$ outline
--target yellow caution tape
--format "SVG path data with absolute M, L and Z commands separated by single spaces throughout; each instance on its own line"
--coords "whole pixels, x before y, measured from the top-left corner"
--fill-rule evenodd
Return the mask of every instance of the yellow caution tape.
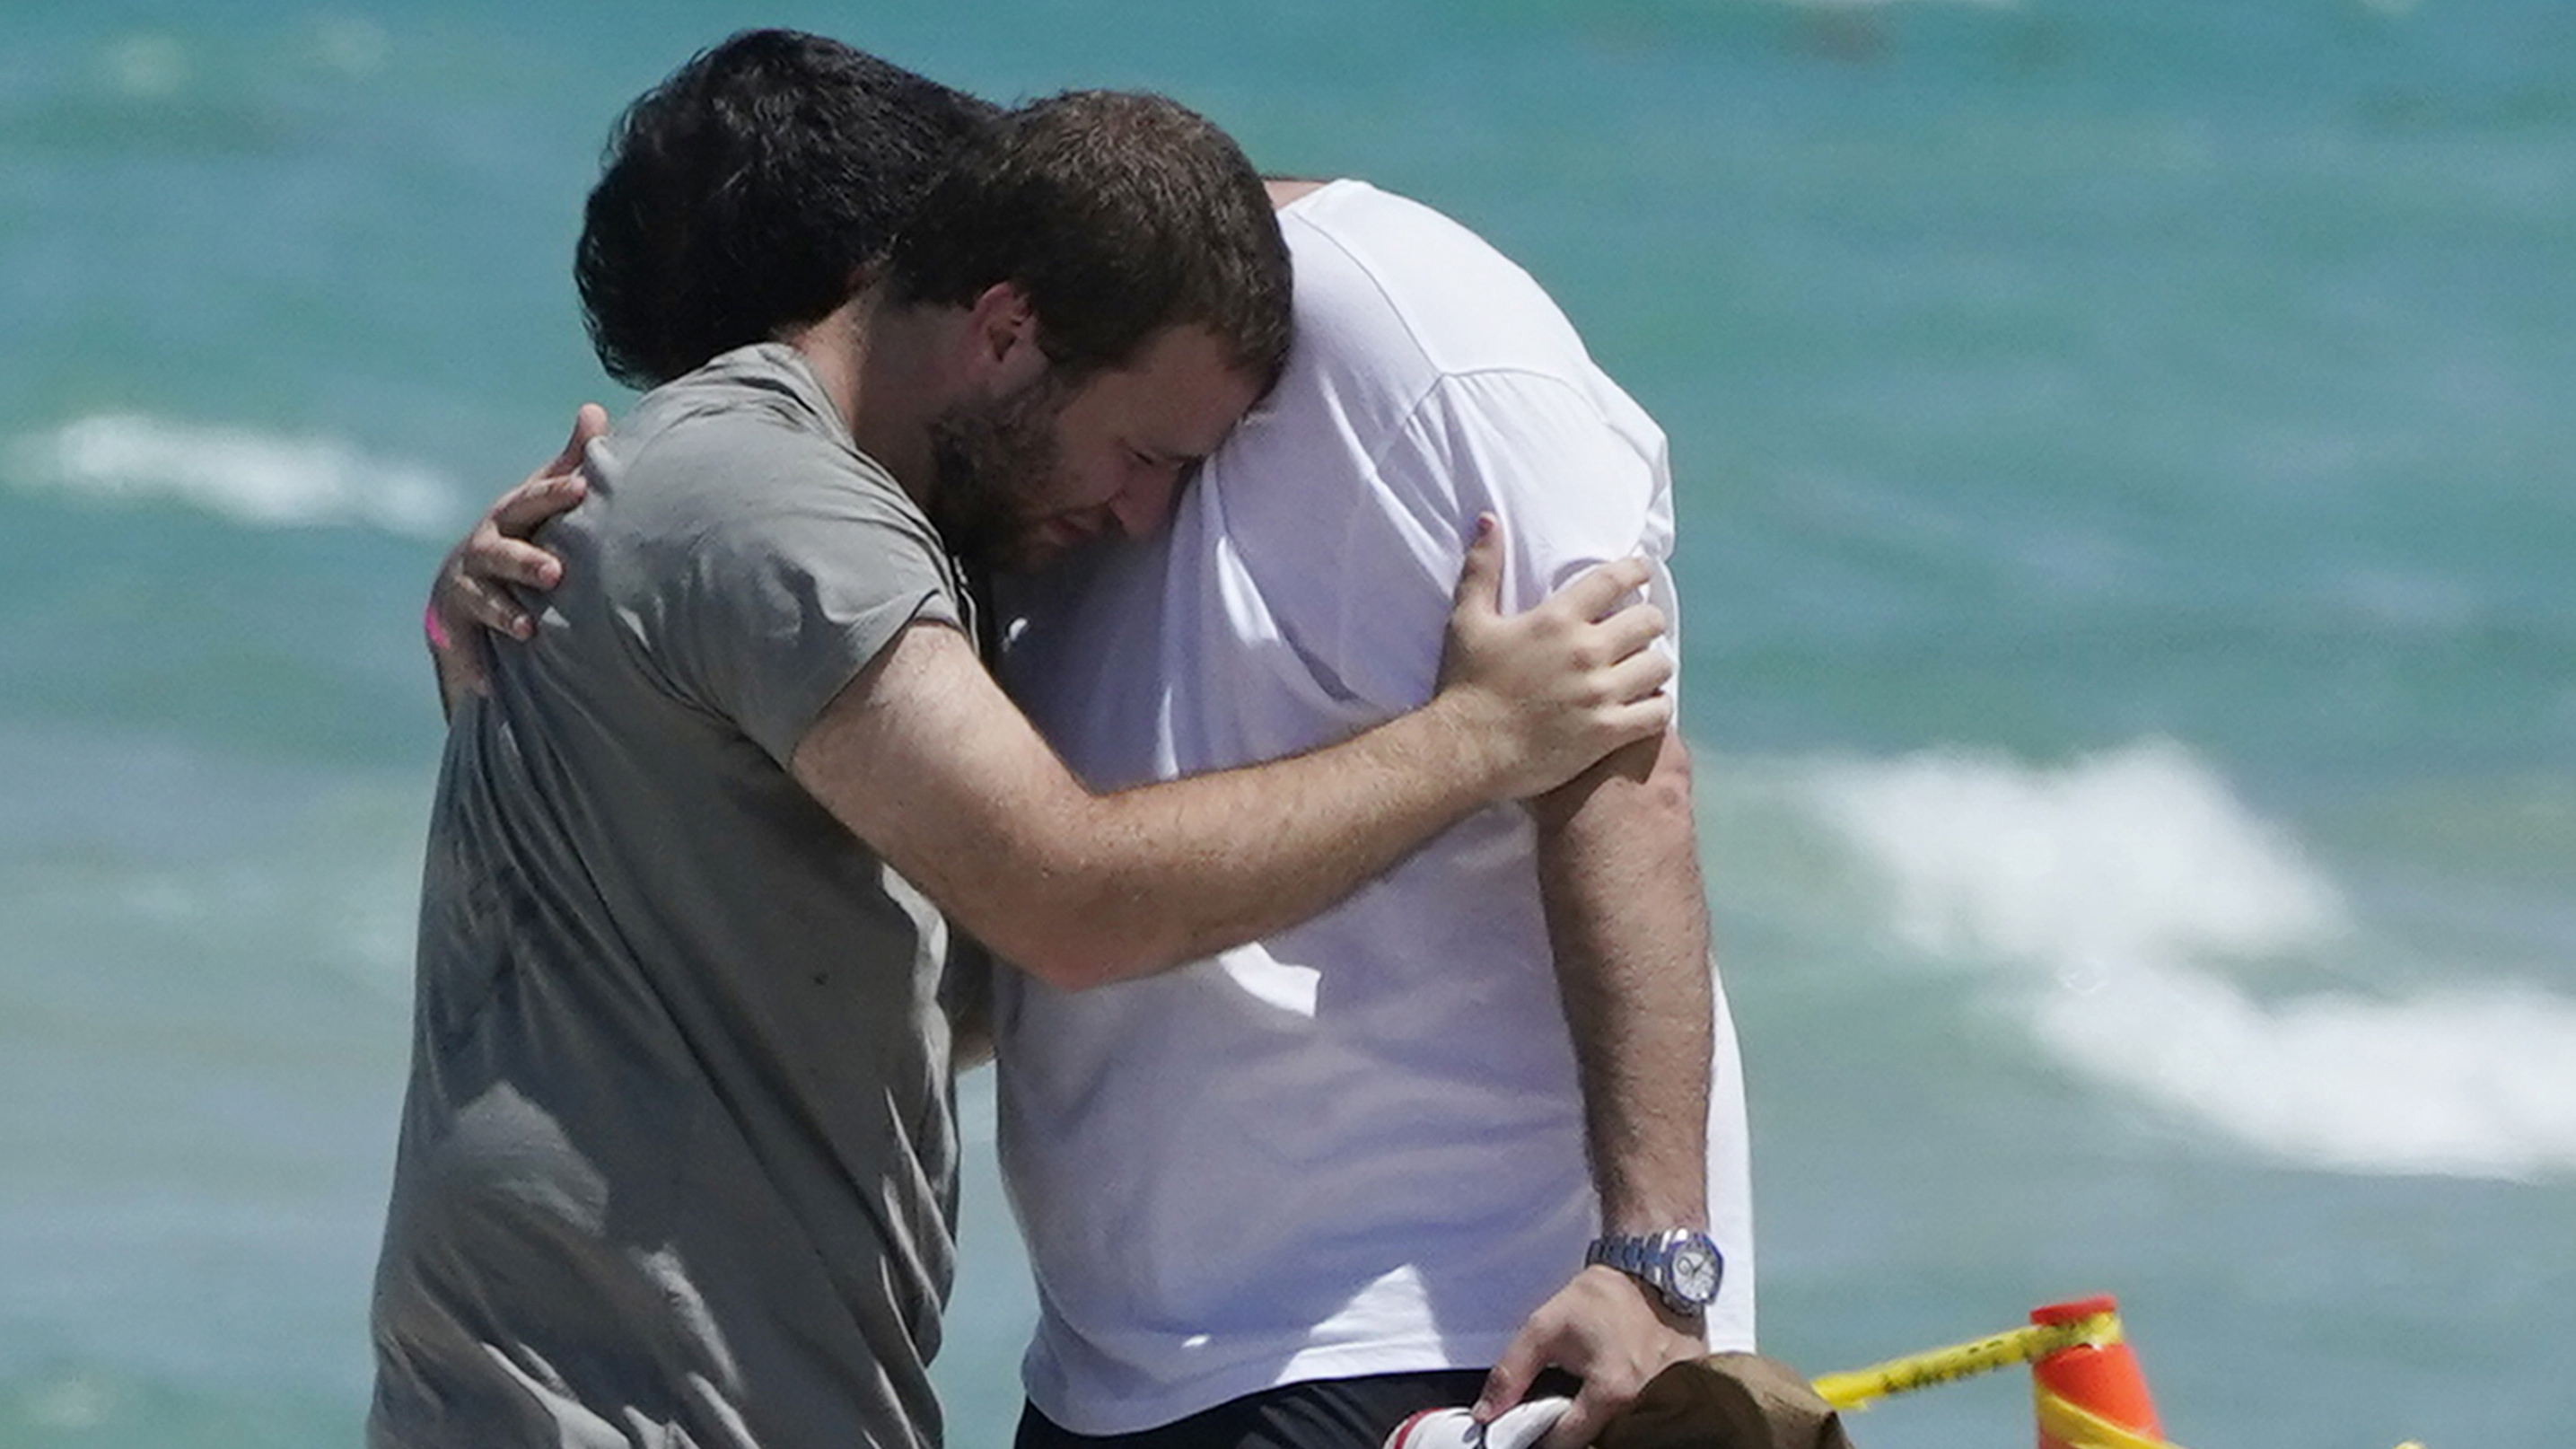
M 1861 1369 L 1824 1375 L 1813 1381 L 1816 1392 L 1837 1409 L 1859 1409 L 1880 1398 L 2034 1361 L 2064 1349 L 2081 1345 L 2107 1346 L 2123 1341 L 2119 1315 L 2107 1311 L 2064 1324 L 2026 1326 L 1984 1338 L 1893 1359 Z
M 1817 1394 L 1839 1410 L 1862 1410 L 1876 1399 L 2034 1361 L 2078 1345 L 2106 1346 L 2124 1341 L 2119 1315 L 2108 1312 L 2057 1325 L 2032 1325 L 1954 1345 L 1900 1357 L 1860 1369 L 1823 1375 L 1812 1381 Z M 2072 1449 L 2180 1449 L 2168 1441 L 2143 1435 L 2083 1408 L 2041 1387 L 2035 1392 L 2038 1427 Z M 2423 1449 L 2422 1444 L 2410 1440 L 2396 1449 Z

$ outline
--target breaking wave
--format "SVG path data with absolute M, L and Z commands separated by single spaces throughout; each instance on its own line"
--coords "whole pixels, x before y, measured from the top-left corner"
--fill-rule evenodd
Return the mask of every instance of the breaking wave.
M 418 464 L 374 456 L 335 438 L 278 435 L 240 427 L 175 421 L 138 414 L 114 413 L 89 416 L 18 441 L 10 452 L 11 475 L 23 485 L 101 500 L 169 500 L 256 527 L 359 526 L 436 539 L 454 530 L 464 515 L 458 492 L 446 477 Z
M 2290 834 L 2246 807 L 2220 775 L 2179 744 L 2152 740 L 2051 768 L 1957 751 L 1819 766 L 1804 778 L 1807 803 L 1879 880 L 1883 927 L 1915 954 L 1987 972 L 2038 1045 L 2091 1079 L 2211 1126 L 2253 1148 L 2301 1165 L 2356 1172 L 2530 1178 L 2576 1171 L 2576 999 L 2506 980 L 2388 995 L 2348 989 L 2259 994 L 2250 987 L 2282 961 L 2328 967 L 2368 939 L 2344 893 Z

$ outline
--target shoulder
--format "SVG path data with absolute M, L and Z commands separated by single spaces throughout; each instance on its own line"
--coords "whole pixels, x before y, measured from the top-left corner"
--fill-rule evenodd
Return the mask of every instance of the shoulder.
M 1281 216 L 1295 262 L 1300 337 L 1312 322 L 1330 334 L 1360 332 L 1375 346 L 1397 346 L 1434 375 L 1508 367 L 1549 371 L 1571 366 L 1583 358 L 1582 346 L 1560 309 L 1527 271 L 1465 225 L 1422 203 L 1352 180 L 1343 179 L 1301 199 Z
M 640 542 L 743 546 L 794 553 L 848 548 L 845 530 L 858 530 L 890 547 L 945 557 L 934 529 L 917 504 L 877 462 L 860 453 L 790 348 L 767 344 L 734 352 L 652 393 L 592 451 L 591 468 L 623 530 Z
M 827 484 L 846 480 L 901 495 L 890 477 L 857 450 L 846 427 L 792 347 L 766 344 L 734 351 L 646 395 L 635 411 L 604 440 L 605 451 L 631 468 L 694 482 L 695 475 L 779 475 L 782 483 Z

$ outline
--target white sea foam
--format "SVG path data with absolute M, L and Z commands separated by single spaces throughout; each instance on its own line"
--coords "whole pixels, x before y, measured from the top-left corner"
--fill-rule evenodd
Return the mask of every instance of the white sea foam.
M 1887 763 L 1828 766 L 1814 782 L 1826 818 L 1884 871 L 1893 890 L 1894 925 L 1911 946 L 1946 957 L 1992 956 L 2084 974 L 2097 962 L 2120 958 L 2261 957 L 2292 954 L 2330 942 L 2349 929 L 2347 909 L 2334 885 L 2302 858 L 2294 843 L 2246 811 L 2218 777 L 2177 744 L 2154 740 L 2058 769 L 2029 769 L 1997 757 L 1939 753 Z
M 18 440 L 12 451 L 10 474 L 25 484 L 104 499 L 170 499 L 257 527 L 357 525 L 428 537 L 441 537 L 459 524 L 461 495 L 445 477 L 418 464 L 373 456 L 337 439 L 278 435 L 244 428 L 175 421 L 137 414 L 99 414 Z
M 2255 1148 L 2296 1163 L 2347 1171 L 2525 1178 L 2576 1171 L 2576 1002 L 2534 987 L 2495 983 L 2386 998 L 2335 990 L 2266 1001 L 2246 984 L 2267 959 L 2329 963 L 2364 933 L 2341 892 L 2289 834 L 2254 814 L 2207 765 L 2173 742 L 2150 741 L 2055 768 L 2031 768 L 2000 757 L 1944 753 L 1823 767 L 1807 782 L 1813 807 L 1885 881 L 1886 925 L 1908 946 L 1934 960 L 1986 968 L 2043 1048 L 2101 1082 L 2202 1121 Z
M 2103 1079 L 2214 1123 L 2246 1143 L 2294 1162 L 2351 1171 L 2529 1179 L 2576 1169 L 2576 1003 L 2526 986 L 2441 991 L 2388 1001 L 2335 992 L 2260 1004 L 2213 972 L 2139 961 L 2086 994 L 2060 993 L 2039 1000 L 2032 1018 L 2045 1043 Z

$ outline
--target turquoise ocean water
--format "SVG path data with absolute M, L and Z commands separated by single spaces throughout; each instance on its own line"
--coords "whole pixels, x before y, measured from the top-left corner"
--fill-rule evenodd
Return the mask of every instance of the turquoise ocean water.
M 2046 0 L 1803 5 L 1777 0 L 1483 0 L 925 4 L 51 3 L 5 0 L 0 45 L 0 1446 L 353 1444 L 367 1381 L 363 1310 L 404 1067 L 412 893 L 439 732 L 414 622 L 432 560 L 481 499 L 550 451 L 578 400 L 606 397 L 570 306 L 567 251 L 606 122 L 629 95 L 739 23 L 799 23 L 1003 98 L 1085 83 L 1165 88 L 1229 124 L 1272 169 L 1370 176 L 1476 225 L 1535 271 L 1672 435 L 1682 493 L 1689 694 L 1714 901 L 1755 1093 L 1766 1347 L 1815 1371 L 1989 1332 L 2056 1297 L 2117 1292 L 2175 1438 L 2198 1449 L 2564 1446 L 2576 1439 L 2576 187 L 2576 9 L 2559 0 Z M 961 1447 L 1002 1442 L 1029 1297 L 981 1147 L 945 1379 Z M 2028 1442 L 2022 1384 L 2002 1376 L 1891 1403 L 1857 1424 L 1866 1445 L 1956 1449 Z M 989 1088 L 970 1082 L 971 1134 L 989 1144 Z

